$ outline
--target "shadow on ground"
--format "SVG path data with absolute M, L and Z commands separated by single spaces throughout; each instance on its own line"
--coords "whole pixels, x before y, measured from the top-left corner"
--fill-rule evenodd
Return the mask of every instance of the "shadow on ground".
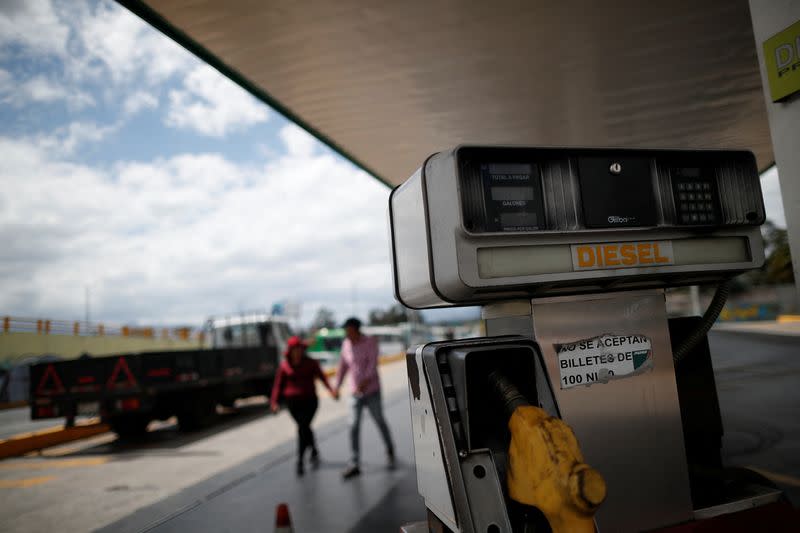
M 169 455 L 173 453 L 178 453 L 182 456 L 191 455 L 217 455 L 217 452 L 191 451 L 176 451 L 179 449 L 216 434 L 224 432 L 254 421 L 271 414 L 267 403 L 255 404 L 251 403 L 234 409 L 220 409 L 214 421 L 208 426 L 202 429 L 188 432 L 180 430 L 174 418 L 164 421 L 158 421 L 151 423 L 149 431 L 141 438 L 124 440 L 117 438 L 109 442 L 103 442 L 74 451 L 68 455 L 73 456 L 92 455 L 113 455 L 119 459 L 131 458 L 146 455 Z

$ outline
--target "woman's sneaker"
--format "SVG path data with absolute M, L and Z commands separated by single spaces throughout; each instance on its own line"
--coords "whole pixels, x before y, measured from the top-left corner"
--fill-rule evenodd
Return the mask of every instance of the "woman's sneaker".
M 360 475 L 361 473 L 359 465 L 355 464 L 352 464 L 342 472 L 342 478 L 346 480 Z

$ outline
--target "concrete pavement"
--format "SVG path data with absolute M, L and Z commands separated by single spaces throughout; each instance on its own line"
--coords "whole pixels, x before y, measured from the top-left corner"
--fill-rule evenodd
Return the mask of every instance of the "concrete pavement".
M 188 502 L 194 502 L 240 482 L 240 477 L 255 463 L 260 469 L 272 461 L 289 462 L 294 451 L 295 427 L 287 412 L 269 416 L 264 401 L 252 403 L 235 414 L 223 416 L 221 422 L 203 432 L 180 434 L 174 424 L 164 424 L 139 444 L 122 444 L 111 433 L 49 450 L 42 456 L 0 461 L 0 488 L 6 487 L 0 495 L 0 532 L 89 531 L 102 528 L 149 507 L 144 513 L 114 527 L 113 531 L 137 531 L 174 513 Z M 324 431 L 343 431 L 348 410 L 347 397 L 336 403 L 321 390 L 321 404 L 314 425 Z M 403 401 L 407 395 L 404 363 L 396 363 L 380 367 L 387 403 Z M 396 407 L 394 413 L 398 421 L 408 417 L 408 408 Z M 346 455 L 326 454 L 326 460 L 341 463 L 347 459 Z M 66 459 L 84 459 L 90 462 L 62 463 Z M 410 455 L 400 457 L 405 465 L 411 464 Z M 334 440 L 345 441 L 345 434 L 339 434 Z M 399 426 L 395 433 L 402 434 Z
M 64 424 L 62 420 L 53 420 L 49 419 L 45 420 L 33 421 L 30 418 L 30 408 L 26 406 L 9 409 L 0 410 L 0 439 L 6 439 L 15 435 L 53 427 Z
M 341 423 L 324 424 L 317 433 L 323 461 L 319 470 L 310 470 L 300 479 L 294 473 L 294 443 L 288 443 L 250 460 L 225 473 L 225 479 L 210 479 L 196 485 L 168 500 L 149 507 L 104 528 L 101 533 L 210 531 L 219 532 L 271 531 L 274 523 L 276 505 L 283 502 L 288 503 L 296 532 L 333 532 L 370 533 L 378 531 L 398 531 L 401 524 L 425 519 L 424 505 L 417 493 L 416 476 L 410 432 L 408 397 L 404 391 L 389 396 L 384 407 L 394 437 L 399 464 L 395 470 L 387 470 L 383 445 L 374 424 L 365 419 L 362 429 L 362 476 L 345 481 L 341 477 L 341 470 L 346 466 L 349 450 L 346 426 Z

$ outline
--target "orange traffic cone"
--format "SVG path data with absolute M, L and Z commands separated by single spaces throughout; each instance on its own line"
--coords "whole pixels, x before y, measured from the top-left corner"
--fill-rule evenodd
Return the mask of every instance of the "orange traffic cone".
M 281 503 L 276 507 L 275 533 L 293 533 L 293 528 L 291 522 L 288 505 L 285 503 Z

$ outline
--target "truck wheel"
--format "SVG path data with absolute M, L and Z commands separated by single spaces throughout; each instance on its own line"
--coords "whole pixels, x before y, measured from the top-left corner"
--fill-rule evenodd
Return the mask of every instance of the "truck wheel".
M 195 431 L 206 427 L 212 424 L 216 416 L 216 402 L 205 400 L 207 401 L 197 401 L 186 409 L 180 411 L 177 415 L 179 426 L 182 431 Z
M 150 421 L 150 417 L 145 415 L 138 414 L 136 415 L 128 415 L 112 417 L 109 421 L 112 430 L 122 439 L 135 439 L 143 437 L 146 433 Z

